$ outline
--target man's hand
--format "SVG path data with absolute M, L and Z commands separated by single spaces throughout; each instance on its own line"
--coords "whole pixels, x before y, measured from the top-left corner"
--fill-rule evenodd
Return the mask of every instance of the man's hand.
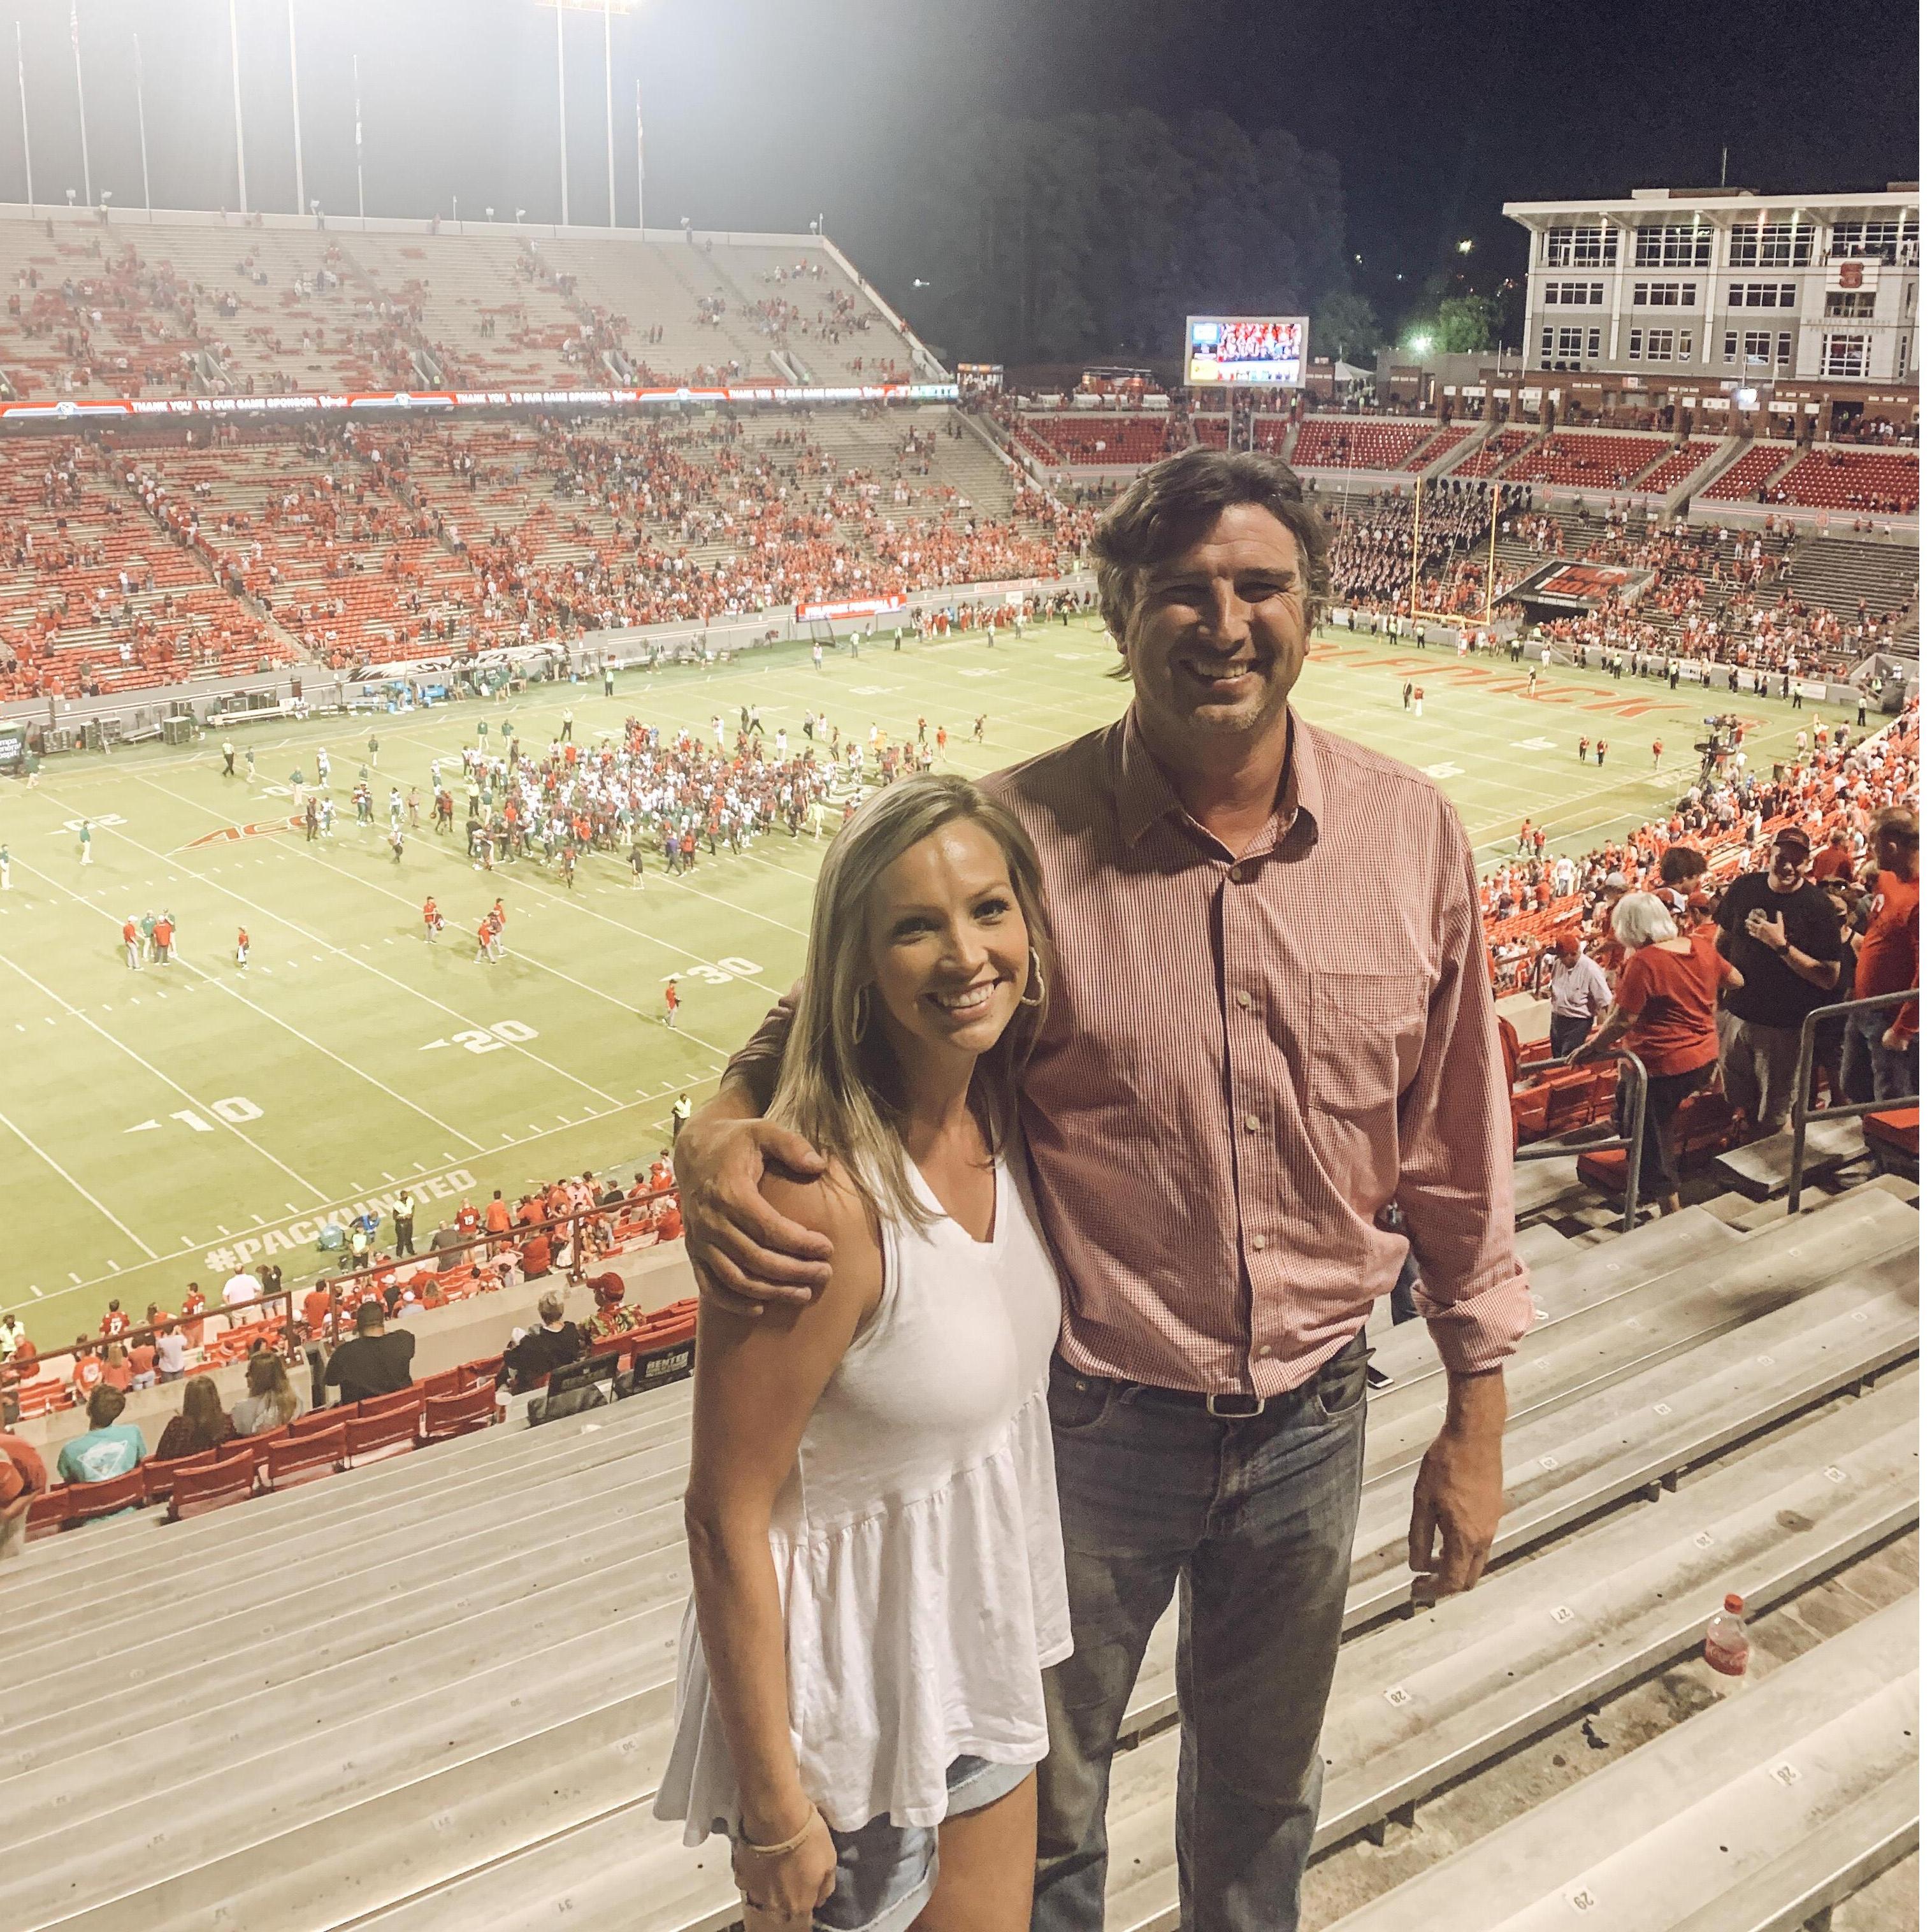
M 1452 1372 L 1445 1424 L 1423 1457 L 1417 1480 L 1409 1532 L 1408 1557 L 1414 1595 L 1426 1601 L 1472 1588 L 1483 1574 L 1502 1514 L 1504 1501 L 1502 1444 L 1508 1406 L 1502 1373 L 1458 1376 Z
M 1771 914 L 1760 908 L 1754 908 L 1747 914 L 1746 926 L 1750 935 L 1774 952 L 1780 954 L 1786 950 L 1787 944 L 1783 914 Z
M 746 1118 L 724 1095 L 699 1112 L 677 1138 L 673 1156 L 688 1251 L 700 1291 L 737 1314 L 756 1316 L 766 1302 L 805 1302 L 830 1279 L 830 1246 L 824 1236 L 778 1213 L 764 1198 L 760 1189 L 768 1166 L 810 1178 L 824 1172 L 824 1159 L 800 1136 L 758 1118 Z
M 1881 1036 L 1881 1045 L 1887 1050 L 1895 1052 L 1904 1052 L 1911 1045 L 1913 1036 L 1894 1025 L 1888 1028 Z

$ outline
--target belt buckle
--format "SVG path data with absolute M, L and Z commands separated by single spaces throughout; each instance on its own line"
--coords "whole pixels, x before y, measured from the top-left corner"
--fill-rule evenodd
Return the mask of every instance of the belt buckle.
M 1216 1393 L 1208 1395 L 1205 1403 L 1208 1414 L 1216 1419 L 1256 1419 L 1265 1413 L 1265 1401 L 1251 1393 L 1235 1392 L 1232 1394 Z M 1248 1406 L 1239 1408 L 1224 1408 L 1221 1405 L 1227 1402 L 1244 1403 Z

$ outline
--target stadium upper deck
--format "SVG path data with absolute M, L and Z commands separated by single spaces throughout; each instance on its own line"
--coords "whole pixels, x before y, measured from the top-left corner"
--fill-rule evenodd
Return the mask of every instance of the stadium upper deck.
M 542 230 L 435 222 L 304 223 L 291 218 L 38 211 L 0 207 L 0 401 L 391 392 L 398 388 L 664 387 L 725 382 L 833 386 L 943 375 L 927 351 L 822 237 Z

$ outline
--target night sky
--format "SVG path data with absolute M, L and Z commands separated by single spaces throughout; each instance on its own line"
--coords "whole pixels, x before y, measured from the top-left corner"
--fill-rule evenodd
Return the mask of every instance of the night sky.
M 1917 174 L 1917 10 L 1873 0 L 1575 8 L 1397 3 L 1184 5 L 1121 0 L 644 0 L 614 29 L 618 220 L 636 219 L 634 85 L 644 82 L 647 218 L 652 224 L 801 229 L 817 214 L 888 290 L 902 290 L 921 267 L 891 240 L 893 183 L 920 131 L 955 117 L 1145 107 L 1171 116 L 1218 107 L 1251 131 L 1280 125 L 1337 158 L 1364 292 L 1394 310 L 1408 284 L 1448 263 L 1456 238 L 1474 237 L 1471 284 L 1489 290 L 1523 266 L 1523 239 L 1497 212 L 1504 200 L 1624 193 L 1636 184 L 1713 185 L 1727 142 L 1730 181 L 1766 190 L 1871 188 Z M 528 209 L 533 220 L 557 212 L 555 16 L 532 0 L 296 0 L 308 194 L 334 212 L 355 208 L 350 57 L 362 56 L 368 202 L 372 214 Z M 80 0 L 93 182 L 124 206 L 140 200 L 131 34 L 141 34 L 154 200 L 160 205 L 217 207 L 235 200 L 225 0 Z M 14 20 L 23 22 L 37 192 L 46 200 L 82 184 L 67 0 L 0 0 L 0 48 L 10 70 Z M 286 0 L 238 0 L 250 201 L 292 208 Z M 605 181 L 601 16 L 566 16 L 573 218 L 602 219 Z M 23 197 L 18 95 L 10 70 L 0 90 L 0 199 Z

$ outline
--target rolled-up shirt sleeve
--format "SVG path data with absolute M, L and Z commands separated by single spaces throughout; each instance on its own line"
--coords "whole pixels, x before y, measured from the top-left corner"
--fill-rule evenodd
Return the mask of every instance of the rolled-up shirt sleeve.
M 1438 914 L 1442 967 L 1431 996 L 1422 1054 L 1400 1105 L 1401 1176 L 1396 1197 L 1421 1272 L 1414 1299 L 1447 1368 L 1454 1373 L 1482 1373 L 1500 1366 L 1534 1320 L 1528 1277 L 1515 1252 L 1512 1140 L 1498 1030 L 1478 908 L 1474 866 L 1466 837 L 1444 805 L 1442 833 L 1460 847 L 1460 864 L 1442 868 L 1444 901 Z

